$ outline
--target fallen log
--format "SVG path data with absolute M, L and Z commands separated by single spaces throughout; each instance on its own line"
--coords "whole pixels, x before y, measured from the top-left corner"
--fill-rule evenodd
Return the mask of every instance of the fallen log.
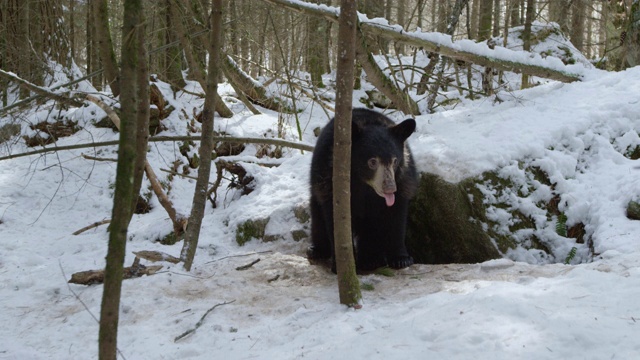
M 104 281 L 105 270 L 89 270 L 87 271 L 83 271 L 72 274 L 71 278 L 68 283 L 87 285 L 102 284 Z M 152 275 L 158 272 L 163 267 L 162 265 L 146 266 L 139 263 L 140 259 L 136 257 L 132 265 L 133 266 L 123 268 L 123 279 L 127 279 L 140 277 L 144 275 Z

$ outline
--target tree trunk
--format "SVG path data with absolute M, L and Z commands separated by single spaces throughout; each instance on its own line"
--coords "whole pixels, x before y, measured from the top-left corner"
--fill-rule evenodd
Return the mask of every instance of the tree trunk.
M 182 63 L 183 52 L 181 46 L 172 46 L 163 51 L 164 61 L 163 73 L 164 73 L 167 80 L 172 86 L 179 89 L 183 89 L 186 85 L 185 81 L 182 74 Z M 166 29 L 164 31 L 164 40 L 165 44 L 168 44 L 178 40 L 175 34 L 173 22 L 170 11 L 171 3 L 170 5 L 171 0 L 165 0 L 164 6 L 162 12 L 164 18 L 167 25 Z
M 490 38 L 492 33 L 493 0 L 477 0 L 480 1 L 479 16 L 479 21 L 478 40 L 482 41 L 486 40 Z
M 31 63 L 30 49 L 29 28 L 30 21 L 29 10 L 29 1 L 17 1 L 17 7 L 18 13 L 17 18 L 19 26 L 17 32 L 17 54 L 16 58 L 18 64 L 17 68 L 19 76 L 29 81 L 33 81 Z M 29 96 L 29 90 L 21 87 L 20 90 L 20 98 L 25 98 Z
M 573 45 L 582 53 L 584 49 L 585 31 L 586 5 L 585 0 L 572 0 L 571 33 L 570 39 Z
M 624 68 L 636 66 L 640 64 L 640 4 L 638 1 L 634 1 L 630 8 L 628 15 L 627 25 L 624 30 L 626 34 L 623 42 L 625 58 L 623 64 Z
M 109 25 L 109 17 L 107 0 L 93 0 L 91 3 L 93 10 L 95 25 L 95 33 L 99 46 L 99 50 L 101 61 L 105 71 L 105 78 L 107 83 L 110 87 L 113 94 L 116 97 L 120 95 L 119 72 L 116 58 L 113 46 Z
M 525 20 L 524 29 L 522 33 L 523 43 L 523 51 L 529 51 L 531 47 L 531 29 L 534 16 L 534 0 L 527 0 L 526 7 L 526 13 Z M 524 89 L 530 87 L 529 82 L 529 74 L 523 74 L 522 79 L 521 88 Z
M 324 45 L 328 44 L 325 37 L 328 36 L 326 29 L 329 25 L 327 20 L 313 16 L 309 16 L 307 19 L 307 43 L 306 49 L 307 51 L 306 58 L 307 69 L 310 74 L 312 85 L 319 88 L 323 88 L 322 76 L 325 72 L 325 65 L 324 60 L 327 56 L 328 48 Z M 316 1 L 316 3 L 326 3 L 326 1 Z
M 447 61 L 447 58 L 441 58 L 437 55 L 433 55 L 436 57 L 431 59 L 430 64 L 434 61 L 439 61 L 436 71 L 434 80 L 431 86 L 429 95 L 427 101 L 427 108 L 432 114 L 434 111 L 438 88 L 441 86 L 443 76 Z M 457 27 L 462 11 L 468 4 L 469 0 L 456 0 L 456 2 L 446 25 L 446 34 L 453 36 Z
M 357 21 L 357 15 L 355 3 L 351 0 L 342 0 L 339 21 L 336 82 L 336 114 L 335 118 L 333 158 L 342 160 L 333 162 L 333 192 L 335 255 L 339 291 L 340 303 L 350 306 L 359 307 L 362 296 L 360 290 L 359 281 L 356 274 L 351 226 L 350 181 L 351 157 L 351 131 L 352 125 L 351 116 Z
M 199 149 L 200 163 L 192 204 L 192 208 L 187 227 L 181 257 L 184 262 L 185 271 L 190 271 L 197 247 L 200 230 L 205 208 L 212 160 L 215 103 L 216 99 L 218 78 L 220 73 L 219 66 L 221 56 L 222 38 L 222 0 L 212 0 L 212 8 L 209 23 L 210 28 L 209 53 L 209 61 L 205 102 L 202 114 L 202 138 Z
M 138 41 L 138 68 L 137 72 L 138 92 L 138 105 L 136 133 L 136 153 L 137 153 L 134 170 L 133 200 L 131 204 L 132 208 L 131 216 L 136 207 L 138 198 L 147 161 L 146 157 L 149 135 L 150 96 L 149 71 L 149 67 L 147 53 L 145 45 L 145 31 L 136 31 L 136 37 L 135 41 Z M 140 23 L 144 23 L 143 15 L 141 15 Z
M 101 311 L 99 338 L 99 360 L 115 360 L 117 353 L 117 340 L 123 266 L 125 255 L 128 225 L 131 217 L 131 204 L 134 197 L 133 188 L 134 166 L 136 158 L 136 124 L 138 117 L 138 82 L 136 73 L 139 69 L 139 44 L 137 32 L 145 30 L 141 23 L 142 14 L 142 0 L 124 0 L 124 18 L 122 42 L 122 66 L 121 127 L 118 154 L 118 160 L 112 217 L 110 228 Z
M 560 26 L 561 31 L 565 34 L 569 34 L 570 27 L 569 26 L 569 19 L 570 21 L 569 11 L 571 4 L 571 0 L 555 0 L 549 2 L 549 17 L 550 21 L 555 22 Z

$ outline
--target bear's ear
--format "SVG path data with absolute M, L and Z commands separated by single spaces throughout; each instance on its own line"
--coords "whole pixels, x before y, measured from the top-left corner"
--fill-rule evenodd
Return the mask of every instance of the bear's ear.
M 407 119 L 400 123 L 390 128 L 389 130 L 392 135 L 398 139 L 403 142 L 415 131 L 416 127 L 416 123 L 414 119 Z

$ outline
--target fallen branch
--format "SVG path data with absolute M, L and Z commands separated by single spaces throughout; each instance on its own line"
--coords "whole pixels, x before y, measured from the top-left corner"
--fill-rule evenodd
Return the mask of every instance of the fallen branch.
M 180 262 L 181 259 L 165 253 L 157 251 L 148 251 L 142 250 L 144 251 L 132 252 L 138 257 L 152 262 L 165 261 L 176 264 Z
M 78 235 L 88 230 L 98 227 L 98 226 L 110 223 L 111 221 L 110 219 L 106 219 L 106 220 L 99 221 L 87 226 L 72 233 L 72 235 Z
M 0 117 L 6 113 L 10 110 L 14 108 L 19 107 L 46 95 L 37 94 L 22 100 L 9 105 L 0 109 Z M 101 69 L 89 74 L 85 76 L 64 84 L 59 85 L 52 88 L 48 89 L 49 92 L 52 92 L 58 89 L 76 84 L 83 81 L 91 78 L 98 75 L 102 74 L 103 70 Z
M 177 237 L 185 231 L 187 222 L 187 218 L 178 214 L 173 205 L 165 193 L 154 171 L 146 158 L 145 157 L 144 169 L 152 188 L 160 203 L 167 212 L 172 221 L 175 235 Z M 86 95 L 86 99 L 98 105 L 102 110 L 106 112 L 109 117 L 118 129 L 120 129 L 120 119 L 114 110 L 99 99 L 91 95 Z
M 174 339 L 174 343 L 194 333 L 203 323 L 206 316 L 212 311 L 219 306 L 230 304 L 236 301 L 234 300 L 226 302 L 217 304 L 205 312 L 205 313 L 197 323 L 193 329 L 188 330 Z
M 71 279 L 67 282 L 70 283 L 85 285 L 91 285 L 103 283 L 104 281 L 105 270 L 89 270 L 72 274 Z M 123 279 L 127 279 L 140 277 L 144 275 L 153 275 L 163 267 L 162 265 L 146 266 L 139 263 L 139 258 L 135 257 L 132 266 L 123 268 Z
M 242 266 L 236 267 L 236 269 L 234 270 L 241 271 L 246 270 L 248 269 L 260 261 L 260 258 L 258 258 L 250 263 Z
M 241 257 L 250 256 L 260 254 L 270 253 L 272 252 L 271 250 L 267 250 L 267 251 L 256 252 L 246 253 L 248 254 L 231 255 L 220 258 L 219 259 L 215 259 L 204 264 L 207 264 L 222 260 L 230 258 Z
M 300 150 L 313 151 L 315 146 L 298 142 L 294 142 L 281 139 L 271 138 L 234 137 L 230 136 L 214 136 L 212 141 L 219 142 L 238 142 L 250 144 L 261 144 L 281 146 Z M 95 143 L 48 147 L 28 152 L 8 155 L 0 157 L 0 161 L 51 152 L 97 147 L 111 146 L 118 145 L 120 141 L 114 140 L 115 141 L 95 142 Z M 157 136 L 149 138 L 149 142 L 154 142 L 201 141 L 201 136 Z
M 420 48 L 426 52 L 436 52 L 442 56 L 499 70 L 520 73 L 566 82 L 580 81 L 580 75 L 539 65 L 540 57 L 527 52 L 515 51 L 503 48 L 499 51 L 487 49 L 482 50 L 488 55 L 482 55 L 464 50 L 451 40 L 438 42 L 427 39 L 424 32 L 410 32 L 397 25 L 389 26 L 369 19 L 362 21 L 364 15 L 360 15 L 360 26 L 363 31 L 372 36 L 381 36 L 402 43 Z M 318 16 L 337 23 L 339 14 L 339 8 L 326 6 L 320 7 L 315 4 L 311 4 L 299 1 L 295 2 L 284 0 L 262 0 L 307 15 Z M 513 55 L 522 53 L 533 56 L 521 56 L 513 57 Z M 520 58 L 520 61 L 514 61 L 513 58 Z M 550 60 L 551 56 L 546 58 Z
M 81 155 L 84 159 L 98 161 L 113 162 L 117 162 L 117 158 L 106 158 L 96 157 L 84 154 L 83 152 Z
M 34 84 L 17 76 L 14 74 L 0 69 L 0 75 L 1 75 L 10 80 L 17 82 L 22 86 L 39 95 L 47 97 L 64 104 L 70 105 L 76 107 L 82 107 L 83 103 L 77 100 L 61 95 L 54 93 L 47 89 Z

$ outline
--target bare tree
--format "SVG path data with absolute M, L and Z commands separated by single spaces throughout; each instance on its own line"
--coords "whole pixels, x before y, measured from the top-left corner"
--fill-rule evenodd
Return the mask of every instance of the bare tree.
M 532 31 L 531 29 L 535 11 L 534 4 L 534 0 L 526 0 L 526 14 L 525 18 L 524 29 L 522 33 L 523 43 L 523 50 L 528 51 L 531 49 L 531 35 Z M 522 79 L 521 88 L 523 89 L 529 87 L 529 74 L 523 74 Z
M 356 41 L 357 19 L 356 6 L 352 0 L 341 0 L 341 9 L 339 19 L 336 83 L 336 111 L 334 133 L 333 159 L 341 159 L 333 162 L 333 194 L 335 254 L 336 266 L 338 280 L 340 303 L 350 306 L 359 306 L 361 295 L 359 283 L 357 276 L 354 257 L 351 226 L 350 181 L 351 158 L 352 96 Z
M 133 198 L 134 174 L 136 158 L 136 127 L 138 119 L 138 110 L 139 82 L 136 74 L 139 70 L 140 52 L 140 37 L 136 34 L 144 29 L 142 20 L 143 12 L 141 0 L 124 0 L 124 22 L 122 32 L 122 73 L 121 114 L 120 135 L 118 153 L 118 160 L 112 217 L 106 263 L 100 322 L 99 341 L 99 358 L 103 360 L 115 360 L 117 353 L 117 340 L 123 266 L 125 255 L 128 226 L 130 222 Z
M 209 22 L 210 31 L 209 48 L 209 58 L 205 102 L 202 114 L 202 137 L 200 145 L 199 154 L 201 160 L 193 198 L 192 207 L 186 232 L 181 257 L 184 263 L 185 270 L 190 271 L 197 247 L 200 230 L 205 208 L 212 160 L 215 103 L 217 98 L 217 85 L 220 72 L 219 65 L 221 56 L 222 36 L 222 0 L 212 0 L 212 7 Z
M 109 14 L 107 0 L 94 0 L 90 2 L 93 9 L 93 18 L 95 22 L 95 35 L 99 45 L 99 52 L 101 61 L 105 71 L 105 78 L 114 96 L 120 95 L 119 72 L 111 35 L 109 24 Z
M 492 26 L 493 4 L 493 0 L 476 0 L 480 1 L 479 10 L 478 40 L 486 40 L 490 38 L 492 33 Z

